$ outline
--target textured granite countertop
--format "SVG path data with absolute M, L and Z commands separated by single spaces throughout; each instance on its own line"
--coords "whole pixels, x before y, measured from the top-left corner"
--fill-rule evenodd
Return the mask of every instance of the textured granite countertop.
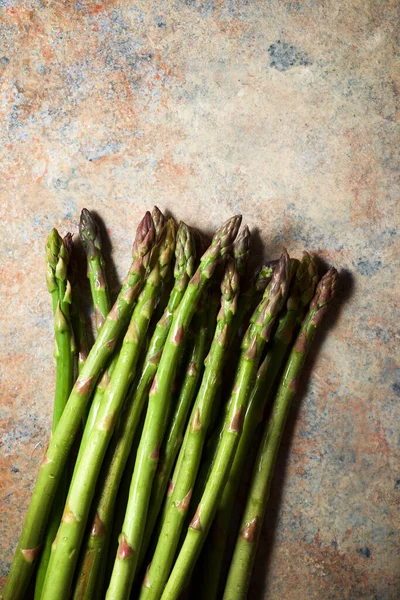
M 54 384 L 51 302 L 45 285 L 44 242 L 52 226 L 74 231 L 83 205 L 98 212 L 107 226 L 120 276 L 128 265 L 133 231 L 143 210 L 153 204 L 209 231 L 234 212 L 242 211 L 245 222 L 260 231 L 266 257 L 276 257 L 283 244 L 296 256 L 306 247 L 342 271 L 342 294 L 327 321 L 327 331 L 310 360 L 313 369 L 305 389 L 293 409 L 275 476 L 251 596 L 276 600 L 393 600 L 400 597 L 399 336 L 399 214 L 398 159 L 399 137 L 395 63 L 399 5 L 396 0 L 304 1 L 216 1 L 122 2 L 0 0 L 1 137 L 1 230 L 0 463 L 1 577 L 6 576 L 49 432 Z

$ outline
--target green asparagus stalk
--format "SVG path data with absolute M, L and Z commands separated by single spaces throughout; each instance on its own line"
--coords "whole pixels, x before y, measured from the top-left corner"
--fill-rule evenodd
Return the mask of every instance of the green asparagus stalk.
M 170 493 L 174 486 L 174 483 L 179 472 L 183 456 L 181 449 L 186 442 L 187 434 L 186 430 L 184 439 L 182 443 L 170 445 L 174 452 L 165 452 L 167 459 L 167 463 L 163 467 L 164 458 L 162 453 L 160 457 L 160 461 L 158 465 L 153 483 L 151 499 L 148 513 L 146 521 L 146 528 L 140 553 L 138 565 L 141 569 L 147 554 L 152 555 L 155 549 L 169 504 L 170 498 Z M 211 344 L 215 328 L 217 315 L 220 307 L 220 286 L 214 284 L 209 291 L 209 306 L 206 329 L 207 329 L 207 336 L 212 338 L 208 340 Z M 203 315 L 196 314 L 194 319 L 195 331 L 199 326 L 195 323 L 198 318 L 202 319 Z M 186 393 L 185 386 L 182 386 L 180 394 L 186 397 Z M 220 394 L 220 385 L 218 384 L 216 395 Z M 178 404 L 185 404 L 184 400 L 178 399 Z M 189 359 L 189 366 L 193 361 L 191 356 Z M 196 346 L 191 350 L 196 354 Z M 178 453 L 178 458 L 175 463 L 176 453 Z M 190 418 L 190 420 L 193 416 L 193 410 Z M 167 433 L 166 437 L 167 441 L 169 437 Z M 171 479 L 172 467 L 173 469 L 173 474 Z
M 75 350 L 70 318 L 71 290 L 70 282 L 67 278 L 67 271 L 69 256 L 68 248 L 70 239 L 67 236 L 64 243 L 57 231 L 53 229 L 46 244 L 47 282 L 48 288 L 52 296 L 52 301 L 54 312 L 55 350 L 54 354 L 56 361 L 56 382 L 53 413 L 52 430 L 54 432 L 66 404 L 73 385 L 74 363 L 74 354 Z M 65 473 L 57 490 L 54 503 L 52 507 L 41 554 L 35 584 L 35 598 L 40 599 L 46 572 L 50 557 L 51 545 L 55 537 L 61 518 L 67 490 L 67 481 Z
M 243 279 L 250 254 L 251 233 L 249 229 L 246 225 L 235 241 L 233 248 L 233 257 L 236 263 L 236 269 L 240 278 Z M 240 294 L 237 302 L 235 319 L 233 319 L 229 326 L 230 334 L 228 338 L 228 355 L 225 359 L 225 363 L 235 364 L 233 370 L 236 368 L 236 361 L 232 360 L 232 340 L 237 333 L 238 327 L 238 320 L 243 318 L 244 305 L 251 305 L 248 297 L 254 295 L 248 293 L 249 286 L 247 281 L 245 294 L 247 297 L 246 303 L 242 301 L 243 293 Z M 223 378 L 219 378 L 217 387 L 215 391 L 212 412 L 210 418 L 210 423 L 208 429 L 212 430 L 217 419 L 222 398 Z M 268 275 L 272 275 L 272 269 L 266 275 L 266 267 L 262 267 L 263 276 L 258 275 L 255 281 L 258 290 L 264 291 L 267 284 L 267 280 L 264 286 L 262 279 L 265 280 Z M 184 452 L 180 452 L 176 463 L 171 481 L 171 487 L 173 488 L 179 471 Z M 220 291 L 216 289 L 214 294 L 216 310 L 220 308 Z M 210 317 L 214 323 L 217 312 L 214 316 L 214 312 L 210 309 Z M 186 428 L 185 437 L 183 444 L 185 444 L 189 430 Z M 166 501 L 164 511 L 165 511 L 168 504 Z
M 105 263 L 102 251 L 102 244 L 101 237 L 98 225 L 88 209 L 84 208 L 81 213 L 79 228 L 80 238 L 86 253 L 87 261 L 87 275 L 90 285 L 92 299 L 94 310 L 96 328 L 98 332 L 111 308 L 110 298 L 105 269 Z M 110 360 L 102 377 L 96 388 L 86 420 L 78 455 L 75 466 L 73 478 L 90 434 L 96 420 L 98 411 L 104 392 L 116 363 L 117 353 L 114 353 Z
M 162 595 L 162 600 L 176 599 L 184 588 L 193 569 L 209 530 L 227 479 L 241 433 L 243 417 L 251 390 L 254 384 L 258 365 L 262 351 L 272 332 L 274 323 L 286 299 L 290 277 L 289 268 L 290 260 L 285 250 L 276 269 L 270 286 L 252 317 L 250 325 L 243 339 L 241 355 L 237 371 L 224 430 L 212 468 L 201 500 L 191 521 L 184 541 Z
M 233 248 L 233 256 L 235 260 L 236 268 L 237 273 L 239 277 L 243 277 L 248 261 L 250 253 L 250 249 L 251 237 L 250 231 L 247 225 L 245 225 L 235 241 Z
M 157 324 L 148 348 L 141 373 L 132 396 L 124 409 L 118 426 L 109 447 L 99 480 L 90 532 L 87 537 L 81 562 L 79 568 L 74 596 L 74 600 L 91 598 L 101 593 L 99 581 L 102 577 L 101 568 L 105 561 L 113 521 L 114 509 L 120 482 L 130 453 L 138 422 L 148 396 L 150 387 L 156 373 L 160 358 L 175 311 L 179 305 L 190 278 L 193 274 L 195 257 L 194 244 L 190 231 L 184 223 L 180 223 L 177 234 L 175 260 L 174 286 L 167 306 L 161 319 Z
M 147 516 L 145 532 L 139 556 L 138 567 L 142 566 L 164 498 L 173 466 L 181 445 L 184 431 L 203 371 L 203 364 L 207 352 L 209 333 L 206 306 L 201 306 L 194 318 L 196 334 L 189 358 L 188 365 L 171 422 L 165 435 L 165 442 L 161 448 L 159 461 L 152 485 L 151 498 Z
M 140 600 L 147 600 L 159 598 L 169 575 L 188 508 L 202 453 L 205 437 L 209 423 L 218 382 L 226 355 L 229 335 L 229 329 L 235 315 L 239 288 L 239 278 L 235 263 L 232 259 L 227 265 L 221 286 L 221 309 L 217 318 L 217 326 L 200 389 L 194 406 L 191 420 L 187 429 L 188 434 L 185 445 L 181 449 L 183 456 L 182 465 L 172 495 L 155 551 L 149 568 L 142 586 Z
M 142 435 L 137 455 L 123 528 L 119 541 L 119 546 L 107 594 L 108 600 L 128 597 L 133 583 L 143 536 L 152 484 L 159 457 L 159 451 L 166 425 L 165 418 L 170 400 L 170 391 L 182 353 L 183 343 L 199 299 L 213 274 L 221 256 L 225 254 L 235 238 L 242 218 L 235 215 L 214 235 L 211 245 L 201 259 L 199 267 L 189 283 L 182 300 L 176 311 L 160 362 L 149 396 L 149 403 Z
M 111 304 L 110 299 L 105 270 L 105 263 L 102 251 L 102 243 L 98 225 L 88 209 L 84 208 L 81 213 L 80 219 L 79 230 L 81 240 L 86 252 L 88 267 L 87 275 L 89 280 L 95 315 L 96 330 L 99 330 L 104 323 L 105 319 L 111 308 Z
M 74 479 L 76 471 L 90 435 L 97 419 L 99 409 L 101 405 L 105 391 L 107 387 L 118 360 L 120 349 L 120 344 L 117 344 L 113 354 L 110 358 L 105 370 L 97 386 L 92 400 L 84 429 L 72 479 Z M 159 243 L 166 221 L 164 216 L 156 205 L 152 211 L 152 217 L 155 233 L 155 246 Z M 87 236 L 89 229 L 88 225 L 87 212 L 85 208 L 81 216 L 81 225 L 82 223 L 82 215 L 85 215 L 85 221 L 86 226 L 85 231 Z M 93 278 L 91 269 L 89 268 L 88 272 L 91 283 L 91 288 L 95 287 L 95 282 L 92 283 Z M 96 297 L 91 291 L 94 304 L 96 307 Z M 105 274 L 102 279 L 105 283 Z M 97 309 L 96 314 L 100 313 Z
M 271 414 L 264 432 L 256 460 L 246 504 L 240 527 L 223 597 L 224 600 L 241 600 L 246 598 L 248 588 L 269 494 L 270 486 L 274 467 L 289 409 L 293 398 L 298 388 L 300 376 L 304 365 L 307 354 L 312 344 L 316 332 L 335 292 L 337 284 L 337 273 L 335 269 L 330 269 L 319 282 L 317 290 L 294 346 L 290 354 L 276 395 Z
M 78 378 L 74 385 L 61 418 L 53 434 L 41 465 L 37 481 L 28 510 L 22 532 L 7 581 L 2 594 L 3 600 L 24 600 L 26 591 L 35 566 L 36 559 L 40 551 L 44 533 L 54 496 L 72 444 L 81 423 L 84 412 L 98 377 L 114 347 L 119 335 L 130 315 L 144 279 L 154 241 L 154 228 L 150 213 L 146 214 L 139 226 L 133 249 L 133 261 L 119 295 L 105 322 Z
M 68 597 L 77 560 L 97 480 L 104 457 L 129 386 L 135 375 L 136 366 L 142 344 L 159 295 L 161 283 L 160 273 L 167 269 L 174 251 L 175 243 L 175 226 L 172 219 L 167 224 L 164 238 L 157 247 L 156 255 L 157 261 L 152 270 L 140 295 L 123 342 L 115 369 L 105 391 L 95 424 L 89 437 L 70 488 L 62 520 L 54 543 L 42 594 L 42 600 Z
M 239 296 L 236 316 L 231 326 L 231 337 L 229 341 L 229 356 L 227 360 L 227 370 L 231 365 L 230 373 L 235 372 L 237 364 L 237 349 L 235 343 L 244 336 L 239 333 L 253 304 L 254 300 L 259 293 L 264 293 L 271 280 L 274 269 L 276 265 L 276 261 L 262 267 L 252 279 L 244 282 L 244 289 Z M 224 428 L 224 424 L 227 412 L 229 408 L 229 401 L 223 408 L 221 427 L 219 427 L 220 417 L 217 409 L 212 416 L 209 429 L 212 433 L 205 446 L 201 464 L 192 496 L 192 501 L 194 505 L 198 504 L 203 493 L 205 484 L 211 469 L 218 445 L 220 437 Z M 178 459 L 171 481 L 172 486 L 179 471 L 180 464 Z M 228 400 L 231 389 L 228 383 Z M 222 388 L 226 388 L 223 383 Z
M 79 374 L 88 355 L 89 349 L 89 342 L 87 332 L 87 326 L 81 305 L 81 301 L 82 293 L 79 278 L 79 267 L 78 269 L 79 259 L 77 249 L 72 240 L 70 233 L 63 241 L 68 240 L 67 247 L 69 253 L 68 276 L 71 284 L 72 294 L 72 300 L 70 310 L 70 314 L 72 329 L 74 337 L 77 356 L 77 372 Z
M 221 574 L 226 551 L 230 524 L 238 490 L 248 454 L 253 443 L 256 430 L 262 419 L 266 405 L 270 398 L 273 387 L 280 371 L 295 334 L 298 320 L 303 318 L 305 308 L 309 303 L 314 293 L 317 280 L 317 270 L 315 262 L 309 254 L 305 253 L 300 264 L 294 262 L 295 276 L 290 288 L 285 313 L 280 319 L 278 326 L 267 355 L 258 370 L 256 382 L 251 394 L 244 420 L 242 432 L 231 469 L 205 546 L 202 555 L 202 570 L 204 574 L 204 585 L 201 591 L 201 597 L 207 600 L 213 600 L 219 597 L 219 591 L 221 584 Z

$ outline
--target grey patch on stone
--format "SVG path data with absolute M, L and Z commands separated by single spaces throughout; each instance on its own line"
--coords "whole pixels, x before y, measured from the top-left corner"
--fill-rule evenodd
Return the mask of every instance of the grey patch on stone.
M 295 14 L 301 12 L 303 8 L 303 5 L 299 2 L 295 1 L 291 1 L 286 5 L 286 9 L 289 14 Z
M 312 64 L 312 62 L 306 53 L 287 43 L 286 43 L 279 40 L 269 46 L 268 50 L 270 57 L 270 66 L 282 72 L 284 72 L 296 66 L 306 66 Z
M 95 148 L 84 148 L 82 153 L 86 159 L 90 162 L 95 161 L 107 156 L 111 156 L 119 150 L 121 146 L 118 142 L 114 141 L 110 141 L 102 146 Z
M 10 63 L 10 59 L 8 57 L 2 56 L 4 57 L 0 57 L 0 64 L 1 66 L 5 66 L 9 64 Z
M 19 468 L 15 466 L 12 466 L 11 468 L 11 472 L 14 473 L 19 473 Z
M 360 260 L 356 265 L 360 274 L 365 276 L 369 276 L 373 275 L 380 270 L 382 264 L 380 260 L 372 260 L 366 259 L 364 260 Z

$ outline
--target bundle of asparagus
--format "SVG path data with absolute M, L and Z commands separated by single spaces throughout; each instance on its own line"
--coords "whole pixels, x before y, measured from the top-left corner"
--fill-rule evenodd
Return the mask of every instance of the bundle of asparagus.
M 62 239 L 54 229 L 46 242 L 47 285 L 52 297 L 55 333 L 56 385 L 52 431 L 2 598 L 9 600 L 30 598 L 52 600 L 65 598 L 123 600 L 130 598 L 176 600 L 198 578 L 202 583 L 195 593 L 206 599 L 238 600 L 246 597 L 275 462 L 287 416 L 312 340 L 337 286 L 337 271 L 332 268 L 318 281 L 315 260 L 306 252 L 301 260 L 290 259 L 285 249 L 279 260 L 261 268 L 256 276 L 249 274 L 250 232 L 246 226 L 238 237 L 241 216 L 233 216 L 215 234 L 207 251 L 197 261 L 198 233 L 181 222 L 178 227 L 156 207 L 140 223 L 132 249 L 133 261 L 113 307 L 110 303 L 100 230 L 89 210 L 82 210 L 79 230 L 86 257 L 97 335 L 92 348 L 88 349 L 87 327 L 80 308 L 79 263 L 71 234 Z M 256 431 L 262 434 L 243 514 L 237 504 L 237 493 Z M 233 513 L 242 518 L 238 532 L 230 531 Z M 228 534 L 237 536 L 232 557 L 227 548 Z

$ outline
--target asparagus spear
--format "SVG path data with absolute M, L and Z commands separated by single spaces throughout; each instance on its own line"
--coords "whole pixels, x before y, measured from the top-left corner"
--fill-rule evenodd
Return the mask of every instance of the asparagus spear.
M 226 355 L 230 326 L 235 316 L 239 286 L 239 279 L 235 263 L 232 259 L 227 265 L 221 287 L 221 308 L 217 320 L 217 325 L 201 386 L 194 406 L 190 423 L 187 429 L 187 437 L 186 442 L 182 449 L 184 468 L 181 468 L 173 491 L 155 551 L 149 568 L 142 586 L 140 600 L 159 598 L 169 575 L 190 501 L 192 491 L 200 461 L 205 437 L 209 423 L 218 381 Z
M 50 442 L 41 466 L 20 539 L 3 593 L 4 600 L 23 600 L 40 550 L 44 532 L 51 507 L 68 454 L 79 427 L 87 404 L 96 381 L 120 334 L 132 311 L 134 303 L 143 281 L 153 245 L 154 237 L 154 228 L 150 213 L 146 214 L 139 226 L 133 249 L 133 261 L 119 295 L 100 332 L 96 341 L 72 390 L 62 416 Z
M 98 225 L 88 209 L 84 208 L 81 213 L 80 219 L 79 230 L 81 240 L 86 252 L 88 267 L 87 275 L 89 280 L 95 315 L 95 320 L 97 331 L 101 328 L 111 307 L 109 292 L 105 272 L 105 263 L 102 251 L 102 243 Z
M 160 452 L 160 456 L 152 486 L 151 496 L 146 523 L 145 532 L 139 556 L 138 567 L 142 566 L 164 498 L 172 468 L 182 442 L 183 433 L 203 371 L 203 365 L 207 350 L 209 334 L 206 306 L 200 302 L 200 307 L 194 318 L 196 334 L 189 358 L 186 373 L 182 383 L 176 407 L 171 422 L 165 435 L 165 442 Z
M 153 268 L 140 295 L 123 342 L 116 366 L 104 395 L 97 419 L 80 460 L 75 476 L 70 488 L 62 520 L 52 550 L 50 562 L 43 589 L 42 600 L 68 597 L 76 563 L 99 473 L 106 450 L 114 429 L 114 425 L 120 411 L 129 386 L 134 376 L 137 362 L 144 337 L 160 292 L 160 273 L 168 269 L 175 246 L 175 226 L 173 220 L 169 220 L 165 228 L 165 237 L 157 248 L 156 254 L 157 262 Z
M 298 388 L 299 380 L 307 355 L 317 330 L 333 296 L 337 285 L 337 271 L 332 268 L 324 276 L 319 283 L 308 312 L 294 346 L 290 354 L 281 380 L 273 406 L 272 411 L 263 435 L 253 471 L 253 475 L 242 520 L 241 525 L 229 571 L 223 598 L 225 600 L 240 600 L 246 597 L 270 488 L 273 470 L 291 402 Z
M 163 348 L 175 311 L 179 305 L 194 269 L 194 244 L 192 236 L 187 226 L 181 221 L 177 233 L 175 256 L 176 256 L 174 277 L 175 281 L 168 304 L 161 319 L 157 324 L 144 360 L 143 368 L 132 396 L 122 414 L 119 424 L 110 444 L 102 470 L 96 495 L 94 514 L 89 534 L 86 541 L 82 560 L 79 569 L 74 597 L 75 600 L 92 597 L 99 588 L 100 569 L 104 562 L 111 532 L 115 503 L 119 486 L 129 455 L 137 428 L 138 418 L 142 412 L 152 382 L 155 375 Z
M 79 375 L 89 351 L 89 342 L 87 332 L 87 326 L 81 306 L 81 301 L 82 293 L 80 284 L 79 271 L 78 267 L 79 263 L 78 249 L 72 240 L 72 235 L 68 234 L 64 240 L 65 244 L 67 240 L 67 249 L 69 253 L 68 273 L 67 274 L 71 284 L 72 294 L 72 300 L 70 310 L 70 315 L 73 334 L 75 341 L 75 350 L 77 354 L 77 371 Z
M 120 344 L 117 344 L 114 353 L 110 358 L 105 370 L 96 388 L 90 407 L 81 441 L 72 480 L 74 479 L 77 469 L 91 432 L 97 419 L 99 409 L 103 400 L 104 393 L 107 387 L 118 360 L 120 349 Z M 151 212 L 155 235 L 155 247 L 159 243 L 166 221 L 164 216 L 156 205 Z M 96 307 L 96 296 L 92 294 L 94 304 Z M 91 271 L 89 268 L 89 277 L 92 282 Z M 105 274 L 101 278 L 105 283 Z M 87 223 L 87 216 L 85 213 L 85 223 Z M 95 287 L 95 283 L 91 284 L 91 287 Z M 81 220 L 82 223 L 82 216 L 84 211 L 82 211 Z M 88 227 L 85 230 L 87 234 Z
M 239 294 L 236 316 L 231 326 L 231 336 L 229 342 L 229 355 L 227 359 L 227 369 L 232 365 L 230 372 L 235 371 L 236 367 L 237 359 L 233 360 L 233 355 L 236 355 L 237 351 L 234 343 L 239 337 L 238 333 L 241 328 L 241 324 L 250 310 L 254 299 L 259 292 L 264 293 L 271 279 L 276 264 L 276 260 L 268 265 L 263 266 L 251 280 L 244 282 L 244 290 Z M 205 446 L 201 464 L 192 496 L 192 503 L 196 506 L 199 502 L 203 492 L 217 449 L 220 437 L 224 428 L 224 424 L 227 412 L 229 409 L 229 401 L 223 409 L 221 428 L 215 427 L 216 421 L 219 425 L 219 419 L 218 410 L 213 411 L 209 428 L 212 434 Z M 180 468 L 180 462 L 179 457 L 175 467 L 171 480 L 171 487 L 173 487 Z M 167 502 L 166 502 L 163 510 L 166 510 Z M 231 390 L 228 384 L 229 394 Z
M 270 338 L 275 320 L 285 301 L 289 285 L 289 258 L 285 250 L 274 273 L 270 288 L 266 291 L 258 308 L 254 313 L 249 327 L 243 339 L 241 356 L 236 374 L 235 383 L 232 393 L 224 431 L 219 444 L 217 453 L 202 497 L 195 514 L 191 521 L 184 541 L 166 585 L 161 600 L 171 600 L 179 596 L 185 585 L 196 562 L 218 506 L 218 501 L 225 485 L 240 436 L 242 426 L 243 416 L 254 381 L 260 356 L 265 344 Z
M 317 281 L 317 270 L 315 262 L 309 254 L 305 253 L 299 266 L 296 260 L 294 264 L 295 276 L 290 288 L 285 313 L 280 319 L 277 329 L 267 355 L 259 368 L 255 385 L 252 391 L 246 412 L 242 432 L 231 469 L 202 555 L 202 570 L 204 574 L 204 585 L 201 591 L 201 597 L 207 600 L 212 600 L 219 597 L 219 592 L 222 567 L 227 545 L 229 528 L 236 499 L 236 495 L 241 479 L 248 454 L 252 445 L 257 427 L 262 419 L 265 407 L 269 399 L 274 385 L 294 336 L 298 320 L 303 318 L 305 308 L 309 303 L 313 295 Z
M 201 259 L 199 267 L 189 283 L 182 300 L 175 314 L 159 365 L 158 371 L 153 382 L 149 397 L 149 403 L 142 435 L 137 455 L 123 528 L 119 541 L 119 546 L 107 595 L 108 600 L 124 598 L 129 595 L 135 574 L 144 531 L 152 483 L 159 456 L 159 451 L 166 425 L 164 416 L 168 411 L 167 406 L 170 399 L 170 388 L 175 376 L 177 366 L 181 358 L 184 338 L 195 311 L 197 303 L 203 291 L 213 274 L 221 256 L 225 253 L 235 239 L 241 220 L 241 216 L 234 216 L 214 235 L 211 245 Z
M 53 413 L 52 430 L 54 432 L 66 404 L 73 385 L 74 363 L 74 354 L 75 350 L 70 319 L 71 287 L 67 275 L 69 255 L 68 249 L 70 237 L 66 236 L 64 243 L 56 229 L 53 229 L 48 238 L 46 245 L 47 283 L 49 291 L 52 295 L 52 301 L 54 312 L 55 350 L 54 354 L 56 361 L 56 383 Z M 35 598 L 40 598 L 44 580 L 50 556 L 51 546 L 57 531 L 61 517 L 67 491 L 67 481 L 65 473 L 59 485 L 50 515 L 40 559 L 35 585 Z
M 266 272 L 267 267 L 262 267 L 262 276 L 258 275 L 254 282 L 256 286 L 250 286 L 247 281 L 245 284 L 245 294 L 240 294 L 238 298 L 235 317 L 230 324 L 229 328 L 230 332 L 228 339 L 228 355 L 224 361 L 229 368 L 232 364 L 234 371 L 236 367 L 236 360 L 234 361 L 232 355 L 232 340 L 237 335 L 239 319 L 243 318 L 245 312 L 251 304 L 250 298 L 255 294 L 249 293 L 249 289 L 257 286 L 257 291 L 264 291 L 269 280 L 272 275 L 272 268 Z M 251 236 L 249 228 L 245 226 L 241 233 L 235 241 L 233 248 L 233 257 L 236 263 L 236 269 L 241 280 L 245 274 L 245 270 L 250 254 L 250 250 Z M 213 406 L 208 429 L 212 430 L 218 415 L 219 410 L 222 397 L 223 378 L 219 378 L 215 392 Z M 175 484 L 176 478 L 179 472 L 184 453 L 180 452 L 176 463 L 171 481 L 171 489 Z M 220 306 L 220 293 L 212 295 L 216 298 L 216 311 Z M 210 317 L 214 321 L 216 315 L 210 309 Z M 186 429 L 184 443 L 190 430 Z M 192 412 L 192 418 L 195 413 Z M 168 506 L 166 502 L 165 509 Z M 245 296 L 245 301 L 242 300 Z

